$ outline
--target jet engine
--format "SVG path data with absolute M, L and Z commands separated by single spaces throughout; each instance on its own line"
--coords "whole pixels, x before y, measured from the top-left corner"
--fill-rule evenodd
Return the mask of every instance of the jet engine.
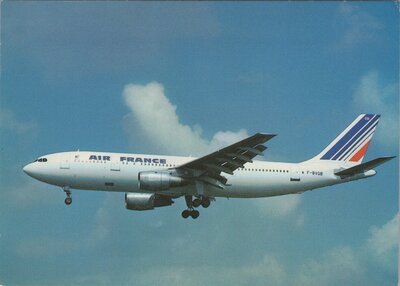
M 152 193 L 126 193 L 125 196 L 125 205 L 126 209 L 133 210 L 149 210 L 153 209 L 157 207 L 168 206 L 174 203 L 170 197 L 168 197 Z
M 138 175 L 139 190 L 144 190 L 157 192 L 158 191 L 166 190 L 172 187 L 178 187 L 183 186 L 189 184 L 188 180 L 177 176 L 173 176 L 171 172 L 165 171 L 147 171 L 145 172 L 140 172 Z

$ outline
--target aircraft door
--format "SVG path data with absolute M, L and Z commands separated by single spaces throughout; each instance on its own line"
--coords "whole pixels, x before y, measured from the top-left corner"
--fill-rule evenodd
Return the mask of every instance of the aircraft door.
M 121 178 L 121 170 L 120 163 L 116 158 L 112 158 L 110 164 L 109 163 L 109 168 L 104 178 L 105 182 L 104 181 L 105 186 L 108 191 L 113 191 L 115 186 L 120 182 Z
M 300 170 L 299 170 L 296 168 L 292 168 L 290 171 L 290 181 L 300 181 Z
M 110 166 L 110 171 L 120 171 L 120 162 L 116 160 L 112 160 Z
M 69 157 L 71 156 L 67 155 L 63 155 L 60 160 L 60 169 L 70 169 L 70 162 Z

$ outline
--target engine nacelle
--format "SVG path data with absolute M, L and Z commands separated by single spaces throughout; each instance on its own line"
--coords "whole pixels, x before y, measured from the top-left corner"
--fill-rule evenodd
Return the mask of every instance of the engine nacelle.
M 126 209 L 133 210 L 150 210 L 155 208 L 158 207 L 168 206 L 173 204 L 174 203 L 171 198 L 165 196 L 157 195 L 159 194 L 143 193 L 126 193 L 125 196 L 125 205 Z
M 167 171 L 151 171 L 147 172 L 139 172 L 138 177 L 139 190 L 155 191 L 153 192 L 159 191 L 166 190 L 172 187 L 177 187 L 187 185 L 189 182 L 183 178 L 171 175 L 171 173 Z

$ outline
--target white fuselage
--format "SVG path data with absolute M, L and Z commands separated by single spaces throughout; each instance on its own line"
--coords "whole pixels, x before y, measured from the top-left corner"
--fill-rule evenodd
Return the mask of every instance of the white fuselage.
M 164 156 L 153 155 L 76 151 L 51 154 L 40 158 L 46 158 L 46 162 L 35 161 L 24 167 L 24 171 L 31 176 L 44 182 L 62 187 L 68 187 L 72 189 L 96 190 L 122 192 L 147 192 L 139 189 L 138 178 L 139 172 L 148 171 L 156 171 L 170 169 L 196 159 L 192 157 Z M 223 190 L 209 185 L 205 185 L 204 195 L 211 197 L 227 197 L 248 198 L 265 197 L 297 193 L 322 187 L 373 176 L 376 172 L 372 170 L 346 179 L 342 179 L 333 173 L 344 167 L 342 162 L 332 162 L 328 164 L 312 161 L 308 161 L 300 163 L 288 163 L 256 161 L 252 163 L 246 163 L 243 168 L 236 169 L 233 175 L 224 175 L 228 180 L 228 185 Z M 198 195 L 194 184 L 158 192 L 176 197 L 187 194 Z

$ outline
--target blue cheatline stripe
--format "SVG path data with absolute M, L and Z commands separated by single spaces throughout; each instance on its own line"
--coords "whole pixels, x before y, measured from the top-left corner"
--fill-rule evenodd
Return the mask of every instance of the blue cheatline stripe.
M 330 150 L 329 150 L 320 158 L 323 160 L 328 160 L 332 158 L 343 146 L 349 140 L 365 125 L 370 121 L 365 120 L 366 117 L 373 117 L 373 115 L 369 114 L 364 116 L 343 136 Z
M 368 125 L 367 123 L 350 141 L 348 141 L 340 151 L 334 155 L 332 159 L 335 160 L 339 158 L 342 154 L 350 149 L 354 146 L 353 143 L 359 138 L 365 134 L 371 125 L 379 119 L 379 115 L 376 115 L 376 116 L 368 121 Z
M 345 161 L 349 156 L 347 155 L 351 155 L 352 152 L 357 149 L 360 145 L 364 144 L 365 139 L 371 136 L 374 132 L 377 125 L 379 121 L 376 121 L 359 139 L 355 142 L 355 144 L 344 153 L 342 155 L 339 159 L 340 160 L 344 159 Z

